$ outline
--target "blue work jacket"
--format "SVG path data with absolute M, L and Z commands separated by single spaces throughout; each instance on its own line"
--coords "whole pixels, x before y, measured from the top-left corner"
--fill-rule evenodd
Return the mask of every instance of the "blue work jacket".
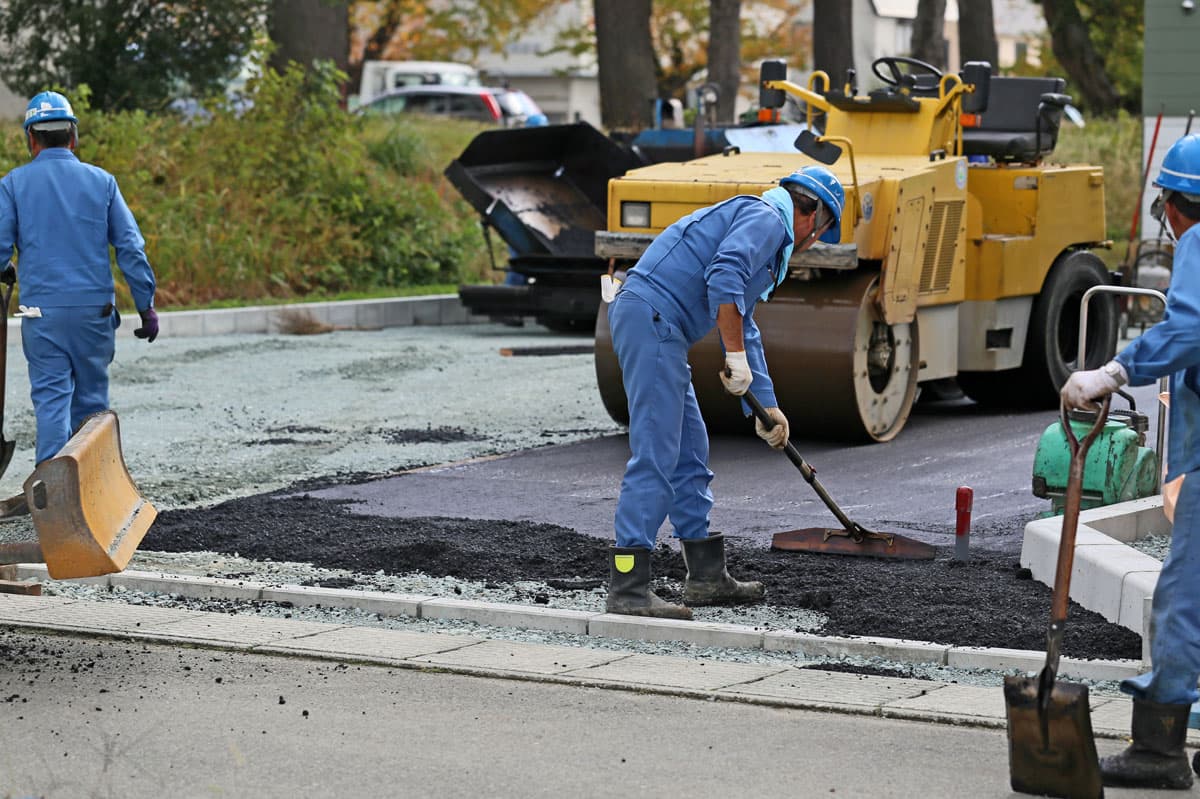
M 742 195 L 696 211 L 677 221 L 656 237 L 630 272 L 622 288 L 643 299 L 681 330 L 690 345 L 696 343 L 714 328 L 719 305 L 733 303 L 742 317 L 744 345 L 753 377 L 752 390 L 765 407 L 776 407 L 777 402 L 763 353 L 761 336 L 752 314 L 760 296 L 774 286 L 784 250 L 793 242 L 794 233 L 771 204 L 756 195 Z
M 111 174 L 100 168 L 80 161 L 68 148 L 43 149 L 32 162 L 14 169 L 0 180 L 0 259 L 18 248 L 21 304 L 40 307 L 102 305 L 115 300 L 108 245 L 115 247 L 117 262 L 139 311 L 151 306 L 155 291 L 155 278 L 144 251 L 144 239 Z
M 1174 254 L 1172 272 L 1163 319 L 1129 344 L 1116 358 L 1126 370 L 1131 386 L 1147 385 L 1166 375 L 1170 377 L 1168 468 L 1167 480 L 1200 469 L 1200 223 L 1187 230 L 1179 240 Z

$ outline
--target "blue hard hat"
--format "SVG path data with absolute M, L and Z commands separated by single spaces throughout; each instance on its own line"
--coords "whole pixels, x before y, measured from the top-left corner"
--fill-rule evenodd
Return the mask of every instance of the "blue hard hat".
M 823 242 L 835 244 L 841 241 L 840 225 L 845 201 L 845 193 L 840 181 L 832 172 L 823 166 L 814 165 L 802 168 L 779 180 L 781 186 L 795 186 L 804 193 L 822 202 L 832 215 L 834 221 L 818 239 Z
M 1174 143 L 1163 158 L 1160 171 L 1153 185 L 1167 190 L 1176 191 L 1195 197 L 1200 197 L 1200 134 L 1193 134 L 1182 137 Z
M 37 125 L 39 129 L 45 129 L 64 128 L 78 121 L 67 98 L 58 92 L 46 91 L 35 95 L 28 104 L 25 113 L 23 127 L 27 132 L 31 126 Z

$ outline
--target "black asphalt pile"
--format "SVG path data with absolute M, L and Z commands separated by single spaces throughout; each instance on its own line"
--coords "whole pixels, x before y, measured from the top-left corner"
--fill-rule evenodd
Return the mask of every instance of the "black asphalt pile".
M 436 517 L 388 518 L 350 513 L 345 503 L 304 496 L 282 497 L 269 494 L 237 499 L 208 508 L 164 511 L 143 542 L 142 549 L 175 552 L 212 551 L 259 560 L 307 562 L 319 567 L 398 575 L 414 572 L 494 583 L 537 579 L 569 590 L 607 577 L 607 542 L 552 524 Z M 1050 611 L 1051 589 L 1033 580 L 1011 555 L 976 550 L 968 562 L 953 561 L 948 549 L 933 561 L 902 561 L 779 552 L 729 544 L 730 570 L 740 578 L 764 581 L 772 607 L 819 610 L 829 617 L 822 634 L 883 636 L 956 645 L 1042 650 Z M 1141 658 L 1140 636 L 1072 603 L 1063 644 L 1064 655 L 1083 658 Z M 655 552 L 655 574 L 682 580 L 686 570 L 678 552 L 662 546 Z

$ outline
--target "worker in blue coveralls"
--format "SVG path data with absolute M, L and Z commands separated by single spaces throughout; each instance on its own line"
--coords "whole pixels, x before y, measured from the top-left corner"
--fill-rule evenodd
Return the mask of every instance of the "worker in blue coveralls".
M 67 98 L 56 92 L 43 92 L 31 98 L 23 122 L 32 161 L 11 171 L 0 180 L 0 254 L 18 250 L 23 351 L 26 357 L 36 420 L 36 463 L 40 463 L 56 455 L 87 416 L 109 408 L 108 369 L 115 352 L 115 330 L 119 324 L 108 245 L 115 249 L 117 263 L 128 285 L 142 321 L 134 335 L 153 343 L 160 329 L 154 303 L 156 280 L 144 251 L 144 240 L 112 174 L 79 160 L 74 153 L 78 142 L 77 119 Z M 17 276 L 10 265 L 3 278 L 10 284 Z
M 1060 392 L 1067 407 L 1088 407 L 1127 383 L 1136 386 L 1150 385 L 1163 376 L 1170 376 L 1169 440 L 1166 481 L 1184 477 L 1176 506 L 1170 551 L 1164 563 L 1153 596 L 1150 649 L 1152 665 L 1150 672 L 1123 681 L 1120 688 L 1133 696 L 1132 744 L 1119 754 L 1100 760 L 1105 785 L 1186 790 L 1194 783 L 1184 750 L 1191 705 L 1200 697 L 1196 687 L 1200 678 L 1200 337 L 1200 165 L 1200 135 L 1188 135 L 1176 142 L 1167 152 L 1154 185 L 1162 190 L 1151 209 L 1155 217 L 1169 228 L 1177 241 L 1164 317 L 1100 369 L 1073 373 Z
M 689 606 L 757 602 L 765 593 L 761 582 L 738 582 L 727 573 L 723 535 L 708 531 L 713 473 L 708 469 L 709 442 L 692 383 L 687 350 L 717 326 L 726 355 L 721 377 L 727 391 L 740 397 L 751 387 L 776 424 L 769 430 L 757 421 L 757 433 L 776 449 L 786 446 L 789 423 L 778 407 L 753 312 L 758 299 L 766 300 L 787 276 L 789 256 L 816 241 L 839 242 L 844 192 L 839 180 L 825 167 L 809 166 L 779 180 L 780 185 L 760 195 L 742 195 L 686 215 L 657 236 L 628 274 L 607 311 L 628 402 L 631 457 L 624 474 L 615 517 L 615 545 L 611 549 L 607 612 L 653 617 L 692 618 Z M 668 515 L 680 540 L 687 571 L 682 606 L 665 601 L 650 590 L 652 553 L 660 526 Z

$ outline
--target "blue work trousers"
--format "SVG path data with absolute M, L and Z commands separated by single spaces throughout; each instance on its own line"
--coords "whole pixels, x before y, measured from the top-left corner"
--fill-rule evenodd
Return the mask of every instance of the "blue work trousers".
M 42 317 L 25 317 L 22 324 L 22 345 L 28 366 L 32 402 L 36 418 L 36 462 L 41 463 L 57 454 L 86 417 L 109 408 L 108 368 L 115 354 L 115 329 L 120 319 L 115 310 L 105 315 L 103 306 L 41 307 Z
M 1185 478 L 1176 507 L 1170 549 L 1159 576 L 1152 602 L 1151 672 L 1121 681 L 1121 690 L 1138 698 L 1164 704 L 1191 704 L 1200 699 L 1197 684 L 1200 679 L 1200 472 L 1190 472 Z
M 708 468 L 709 442 L 691 381 L 691 369 L 686 359 L 690 345 L 677 326 L 671 323 L 644 300 L 628 292 L 621 292 L 608 311 L 614 349 L 620 365 L 630 413 L 629 438 L 631 453 L 622 482 L 615 519 L 615 540 L 618 547 L 654 548 L 660 526 L 668 514 L 679 539 L 706 538 L 713 499 L 709 486 L 714 475 Z

